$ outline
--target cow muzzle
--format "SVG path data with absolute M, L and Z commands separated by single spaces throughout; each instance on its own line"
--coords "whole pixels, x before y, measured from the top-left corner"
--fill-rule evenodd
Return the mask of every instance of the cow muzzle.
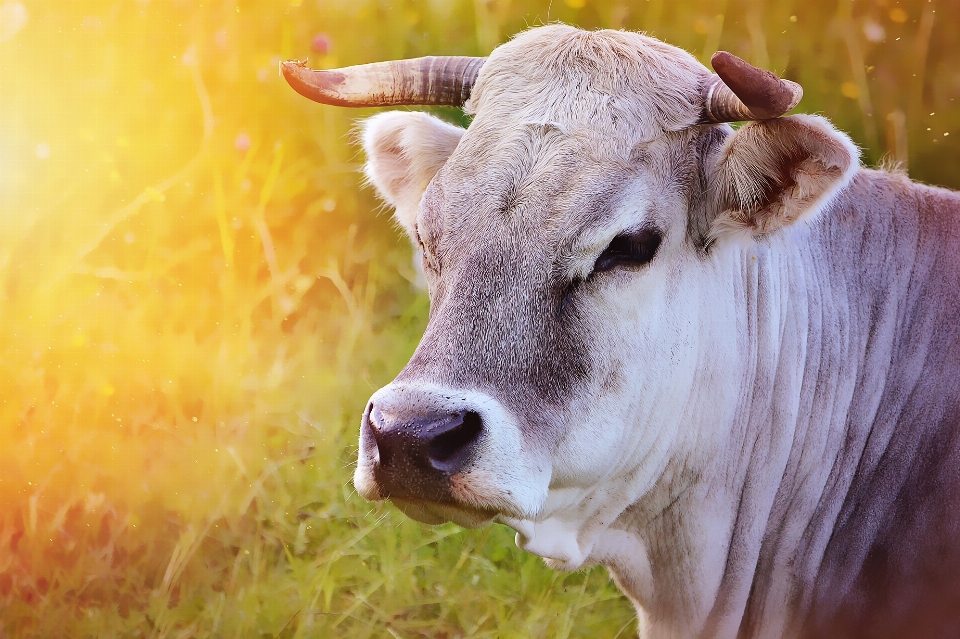
M 429 412 L 413 409 L 387 411 L 372 402 L 362 423 L 361 444 L 365 453 L 374 460 L 373 475 L 382 497 L 416 499 L 443 502 L 451 502 L 450 479 L 466 468 L 483 430 L 481 417 L 475 411 Z
M 544 464 L 534 464 L 516 423 L 497 401 L 482 393 L 450 389 L 428 385 L 393 384 L 380 390 L 371 399 L 361 421 L 359 455 L 354 480 L 358 493 L 369 500 L 389 499 L 412 518 L 429 523 L 452 521 L 470 526 L 482 525 L 499 514 L 528 516 L 541 507 L 546 495 L 550 472 L 543 473 Z

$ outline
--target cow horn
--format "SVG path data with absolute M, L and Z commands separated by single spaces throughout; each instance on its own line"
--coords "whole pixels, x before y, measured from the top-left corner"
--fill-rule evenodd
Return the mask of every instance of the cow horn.
M 776 74 L 753 66 L 736 56 L 724 51 L 717 51 L 710 60 L 716 74 L 710 77 L 703 87 L 704 108 L 701 123 L 715 123 L 771 119 L 784 114 L 796 106 L 802 97 L 803 91 L 799 84 L 779 78 Z
M 458 56 L 431 56 L 419 58 L 374 63 L 329 70 L 312 70 L 303 62 L 294 60 L 281 63 L 281 74 L 295 91 L 312 100 L 328 105 L 353 107 L 411 105 L 444 105 L 461 106 L 468 100 L 473 85 L 486 58 Z

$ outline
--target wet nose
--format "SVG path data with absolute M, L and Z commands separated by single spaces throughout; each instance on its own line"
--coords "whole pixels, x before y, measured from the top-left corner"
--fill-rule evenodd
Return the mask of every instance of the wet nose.
M 471 455 L 483 431 L 482 419 L 478 413 L 471 411 L 447 412 L 384 410 L 372 404 L 364 422 L 364 445 L 375 447 L 376 451 L 369 451 L 375 461 L 374 476 L 384 497 L 414 498 L 441 501 L 449 500 L 449 479 L 469 465 Z

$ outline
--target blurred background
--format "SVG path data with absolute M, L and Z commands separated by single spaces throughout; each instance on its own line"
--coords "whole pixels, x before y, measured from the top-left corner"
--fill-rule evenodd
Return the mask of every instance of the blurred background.
M 415 283 L 410 247 L 359 180 L 360 154 L 350 135 L 357 120 L 374 111 L 322 107 L 297 96 L 277 75 L 280 59 L 309 57 L 311 66 L 326 67 L 429 54 L 483 55 L 521 29 L 558 20 L 581 26 L 640 29 L 692 52 L 704 62 L 720 47 L 802 83 L 806 94 L 798 110 L 821 113 L 852 134 L 868 163 L 897 163 L 915 179 L 960 188 L 960 4 L 953 0 L 285 0 L 71 0 L 67 2 L 0 0 L 0 637 L 629 637 L 637 633 L 632 610 L 601 569 L 561 575 L 514 548 L 511 531 L 499 526 L 467 532 L 453 526 L 425 527 L 357 497 L 351 486 L 358 419 L 368 396 L 404 365 L 425 326 L 428 302 Z M 465 125 L 460 111 L 438 109 L 441 116 Z

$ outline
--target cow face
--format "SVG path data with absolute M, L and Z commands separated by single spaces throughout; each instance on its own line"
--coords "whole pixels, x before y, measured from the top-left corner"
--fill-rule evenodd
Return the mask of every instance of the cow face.
M 768 234 L 816 215 L 856 169 L 855 149 L 823 120 L 802 116 L 746 125 L 735 133 L 727 126 L 698 126 L 700 85 L 707 72 L 688 54 L 641 35 L 618 32 L 588 33 L 560 26 L 530 31 L 493 52 L 472 94 L 473 122 L 466 131 L 421 113 L 388 112 L 366 121 L 363 137 L 369 179 L 396 210 L 396 218 L 420 251 L 432 305 L 427 329 L 412 359 L 393 382 L 373 395 L 363 416 L 355 486 L 368 499 L 390 499 L 410 516 L 429 523 L 451 520 L 471 527 L 497 519 L 518 529 L 518 543 L 562 568 L 575 568 L 590 556 L 594 541 L 621 513 L 669 476 L 674 490 L 681 490 L 685 473 L 718 434 L 703 425 L 729 422 L 737 394 L 738 313 L 729 289 L 745 253 L 736 239 Z

